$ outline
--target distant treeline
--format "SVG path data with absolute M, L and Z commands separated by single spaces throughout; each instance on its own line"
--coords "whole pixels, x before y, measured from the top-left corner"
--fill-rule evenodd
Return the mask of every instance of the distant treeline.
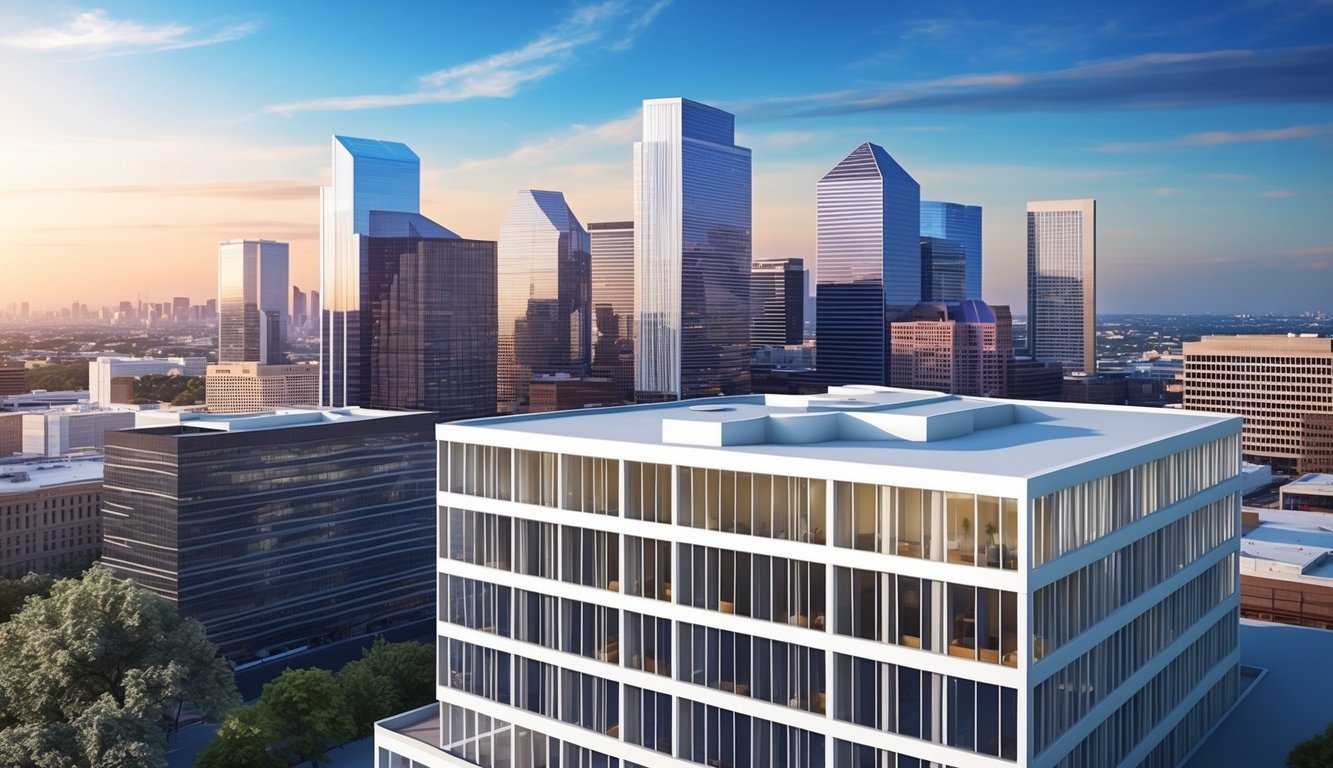
M 167 402 L 177 406 L 204 402 L 206 394 L 204 376 L 173 376 L 157 374 L 148 374 L 140 377 L 135 383 L 133 403 L 148 403 Z
M 31 390 L 63 391 L 86 390 L 89 386 L 89 362 L 85 360 L 77 361 L 54 363 L 38 367 L 30 368 L 25 371 L 26 386 Z

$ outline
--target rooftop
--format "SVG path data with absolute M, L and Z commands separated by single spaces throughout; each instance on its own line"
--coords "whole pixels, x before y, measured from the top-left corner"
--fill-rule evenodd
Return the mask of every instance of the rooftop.
M 1267 578 L 1289 578 L 1305 577 L 1333 579 L 1333 515 L 1323 512 L 1259 509 L 1260 524 L 1243 534 L 1241 541 L 1242 564 L 1241 572 Z
M 391 411 L 354 407 L 332 408 L 313 408 L 294 408 L 252 413 L 222 414 L 202 412 L 162 411 L 145 414 L 140 421 L 140 428 L 147 429 L 177 426 L 196 432 L 201 431 L 226 432 L 230 433 L 258 431 L 298 426 L 369 421 L 376 419 L 421 414 L 416 411 Z
M 38 458 L 0 461 L 0 498 L 12 494 L 26 493 L 45 488 L 63 485 L 99 482 L 103 479 L 103 457 L 98 454 L 74 457 Z
M 1285 493 L 1295 493 L 1319 495 L 1333 495 L 1333 474 L 1325 474 L 1311 473 L 1303 476 L 1281 487 L 1280 492 Z
M 457 434 L 475 428 L 545 437 L 563 446 L 571 439 L 663 446 L 681 446 L 757 455 L 1013 477 L 1034 477 L 1165 439 L 1205 430 L 1212 432 L 1199 440 L 1239 433 L 1240 418 L 1185 411 L 999 400 L 881 387 L 835 387 L 821 395 L 755 395 L 709 398 L 669 403 L 477 419 L 438 426 L 441 439 L 488 439 Z

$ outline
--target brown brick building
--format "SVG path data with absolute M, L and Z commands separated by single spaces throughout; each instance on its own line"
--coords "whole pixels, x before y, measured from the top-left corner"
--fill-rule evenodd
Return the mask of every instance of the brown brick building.
M 103 464 L 101 456 L 0 463 L 0 577 L 17 578 L 29 572 L 52 573 L 65 568 L 86 563 L 100 555 L 102 538 L 100 509 L 103 483 Z

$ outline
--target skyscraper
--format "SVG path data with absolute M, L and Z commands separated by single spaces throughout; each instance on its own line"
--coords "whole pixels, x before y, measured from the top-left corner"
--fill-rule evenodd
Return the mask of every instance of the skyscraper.
M 304 328 L 308 321 L 308 313 L 307 294 L 298 287 L 294 285 L 292 288 L 292 302 L 291 325 L 292 329 L 299 328 Z
M 250 240 L 236 239 L 221 242 L 218 249 L 219 329 L 219 362 L 253 362 L 276 364 L 286 362 L 289 263 L 288 244 L 269 240 Z
M 498 249 L 498 343 L 497 404 L 502 412 L 525 411 L 528 400 L 528 385 L 534 374 L 568 373 L 575 376 L 587 375 L 590 360 L 591 320 L 591 279 L 589 235 L 572 212 L 560 191 L 522 190 L 517 193 L 501 227 Z
M 372 211 L 365 245 L 367 264 L 364 280 L 363 320 L 371 330 L 359 386 L 366 405 L 373 408 L 427 410 L 446 421 L 494 414 L 496 410 L 496 242 L 464 239 L 420 214 Z
M 888 323 L 897 312 L 909 310 L 921 297 L 920 186 L 882 147 L 868 142 L 857 147 L 817 183 L 817 366 L 821 380 L 835 384 L 885 384 L 888 380 Z
M 642 141 L 634 146 L 635 241 L 636 389 L 643 400 L 670 400 L 716 394 L 733 394 L 749 392 L 749 350 L 751 234 L 751 151 L 734 143 L 734 115 L 681 97 L 644 101 Z
M 181 323 L 188 321 L 190 302 L 189 297 L 173 297 L 172 308 L 172 318 L 174 322 Z M 79 315 L 86 314 L 86 307 L 82 307 Z
M 634 230 L 632 221 L 589 223 L 592 286 L 591 293 L 593 325 L 592 376 L 612 379 L 620 389 L 625 400 L 632 400 L 634 396 L 634 352 L 633 345 L 635 318 L 634 299 Z
M 982 299 L 982 207 L 951 202 L 921 200 L 920 232 L 921 238 L 932 238 L 936 241 L 947 241 L 961 249 L 964 263 L 965 283 L 962 295 L 947 299 L 922 297 L 922 301 L 955 301 L 965 299 Z
M 924 236 L 920 238 L 921 248 L 921 289 L 922 301 L 951 303 L 962 301 L 966 293 L 966 257 L 964 249 L 960 243 L 944 239 Z
M 321 404 L 333 406 L 362 404 L 360 365 L 369 353 L 370 332 L 362 315 L 363 299 L 361 280 L 367 267 L 367 253 L 363 239 L 369 232 L 371 210 L 419 213 L 420 185 L 419 157 L 402 143 L 336 136 L 332 138 L 332 185 L 321 189 L 320 251 L 321 255 Z
M 1053 201 L 1030 201 L 1027 205 L 1028 296 L 1027 338 L 1030 351 L 1035 358 L 1059 360 L 1067 372 L 1082 371 L 1093 373 L 1096 369 L 1095 324 L 1096 264 L 1096 202 L 1092 199 Z
M 751 297 L 752 317 L 750 337 L 752 347 L 769 345 L 780 346 L 801 344 L 803 339 L 805 286 L 806 274 L 802 258 L 753 262 L 751 270 Z
M 306 326 L 308 328 L 312 328 L 318 331 L 320 327 L 321 311 L 320 292 L 317 290 L 311 290 L 309 294 L 309 314 Z

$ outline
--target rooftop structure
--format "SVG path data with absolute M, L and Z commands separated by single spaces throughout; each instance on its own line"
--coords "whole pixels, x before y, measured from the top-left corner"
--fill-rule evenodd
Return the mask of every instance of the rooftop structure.
M 1241 614 L 1251 618 L 1333 630 L 1333 533 L 1327 512 L 1257 509 L 1246 508 L 1246 521 L 1257 520 L 1257 524 L 1248 524 L 1241 538 Z
M 1333 474 L 1309 473 L 1279 488 L 1281 508 L 1287 510 L 1305 510 L 1333 512 Z
M 471 761 L 487 768 L 540 763 L 556 752 L 572 764 L 845 766 L 913 761 L 969 766 L 1179 764 L 1238 696 L 1236 560 L 1240 423 L 1235 419 L 1183 412 L 1003 401 L 864 385 L 808 396 L 754 395 L 476 420 L 439 426 L 439 707 L 378 726 L 381 766 L 405 757 L 431 767 Z

